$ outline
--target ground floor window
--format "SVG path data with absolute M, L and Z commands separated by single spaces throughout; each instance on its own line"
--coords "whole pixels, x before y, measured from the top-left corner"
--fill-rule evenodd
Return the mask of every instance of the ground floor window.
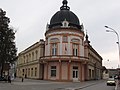
M 33 76 L 33 68 L 31 68 L 31 76 Z
M 30 68 L 28 68 L 28 76 L 30 76 Z
M 35 76 L 37 76 L 37 68 L 35 68 Z
M 51 77 L 56 77 L 56 66 L 51 66 Z
M 91 69 L 89 69 L 89 77 L 91 80 Z

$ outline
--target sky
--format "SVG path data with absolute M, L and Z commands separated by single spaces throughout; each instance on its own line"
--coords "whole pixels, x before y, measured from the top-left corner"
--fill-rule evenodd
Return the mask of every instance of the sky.
M 116 68 L 120 67 L 119 54 L 118 44 L 116 43 L 117 41 L 117 36 L 115 33 L 111 32 L 106 32 L 107 29 L 103 26 L 107 25 L 112 28 L 119 34 L 120 34 L 120 0 L 67 0 L 68 2 L 68 7 L 69 5 L 71 11 L 75 13 L 79 19 L 81 24 L 83 23 L 85 33 L 87 30 L 87 33 L 89 37 L 90 43 L 95 50 L 102 56 L 103 60 L 103 65 L 107 67 L 105 68 Z M 0 0 L 0 8 L 2 8 L 5 12 L 6 10 L 6 16 L 10 18 L 10 27 L 13 27 L 16 32 L 16 40 L 15 38 L 16 45 L 18 49 L 18 53 L 22 51 L 36 42 L 37 42 L 41 39 L 44 39 L 45 41 L 45 37 L 44 35 L 46 31 L 46 26 L 48 22 L 49 25 L 51 17 L 58 11 L 59 11 L 61 6 L 62 6 L 62 1 L 64 0 Z

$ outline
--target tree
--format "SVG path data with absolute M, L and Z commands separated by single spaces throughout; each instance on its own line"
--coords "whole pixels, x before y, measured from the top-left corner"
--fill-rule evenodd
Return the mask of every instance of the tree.
M 7 63 L 11 63 L 15 61 L 17 56 L 17 54 L 16 56 L 17 51 L 15 43 L 14 39 L 15 41 L 15 34 L 14 29 L 9 27 L 10 19 L 4 15 L 6 15 L 6 12 L 1 9 L 0 10 L 0 63 L 1 77 L 3 75 L 4 65 Z

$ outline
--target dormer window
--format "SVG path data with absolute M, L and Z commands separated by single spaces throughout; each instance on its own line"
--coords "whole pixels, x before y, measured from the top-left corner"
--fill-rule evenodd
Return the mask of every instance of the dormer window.
M 68 27 L 69 23 L 68 21 L 64 20 L 62 23 L 62 27 Z

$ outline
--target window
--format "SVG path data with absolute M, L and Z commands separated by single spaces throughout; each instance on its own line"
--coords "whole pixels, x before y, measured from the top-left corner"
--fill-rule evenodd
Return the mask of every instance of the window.
M 91 80 L 91 69 L 89 69 L 89 77 Z
M 38 56 L 38 51 L 36 49 L 36 61 Z
M 28 68 L 28 76 L 30 76 L 30 68 Z
M 78 44 L 73 44 L 73 56 L 78 56 Z
M 34 52 L 32 52 L 32 60 L 34 60 Z
M 35 68 L 35 76 L 37 76 L 37 68 Z
M 92 70 L 92 76 L 94 79 L 94 70 Z
M 33 68 L 31 68 L 31 76 L 33 76 Z
M 51 47 L 52 51 L 52 55 L 57 55 L 57 44 L 55 43 L 53 44 L 52 45 L 52 49 Z
M 31 54 L 29 54 L 29 61 L 31 61 Z
M 28 63 L 28 55 L 26 56 L 27 60 L 26 58 L 26 63 Z
M 22 74 L 24 77 L 24 69 L 22 69 Z
M 62 23 L 62 27 L 68 27 L 69 24 L 68 21 L 64 20 Z
M 56 66 L 51 66 L 51 77 L 56 77 Z
M 26 59 L 24 55 L 24 62 L 22 63 L 25 63 L 25 59 Z

